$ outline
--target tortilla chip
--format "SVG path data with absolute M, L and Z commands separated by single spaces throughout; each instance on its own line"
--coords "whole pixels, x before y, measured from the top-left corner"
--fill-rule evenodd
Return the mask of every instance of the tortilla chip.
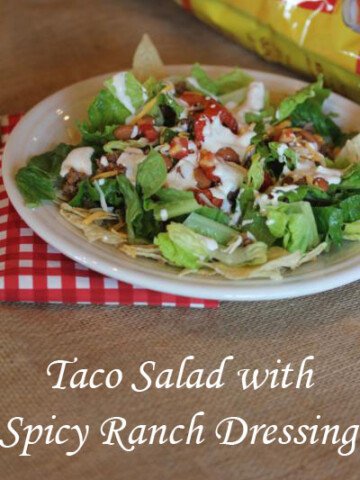
M 161 255 L 158 247 L 154 245 L 145 245 L 123 244 L 118 248 L 127 255 L 133 258 L 140 257 L 151 258 L 163 263 L 167 262 Z
M 148 34 L 144 34 L 135 52 L 133 59 L 133 72 L 136 77 L 139 81 L 143 82 L 152 76 L 157 78 L 161 78 L 165 76 L 165 72 L 164 65 L 157 49 Z
M 87 225 L 83 223 L 83 219 L 89 215 L 90 210 L 76 209 L 67 204 L 61 204 L 60 211 L 61 216 L 74 226 L 81 230 L 84 234 L 87 240 L 91 243 L 98 241 L 111 245 L 118 246 L 126 241 L 127 241 L 127 234 L 120 232 L 111 231 L 94 223 Z

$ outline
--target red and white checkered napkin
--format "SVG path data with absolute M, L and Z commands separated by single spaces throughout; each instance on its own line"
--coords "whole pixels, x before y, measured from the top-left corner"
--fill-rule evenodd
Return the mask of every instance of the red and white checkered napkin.
M 0 160 L 0 301 L 11 301 L 61 303 L 96 304 L 119 305 L 145 305 L 178 306 L 204 308 L 218 307 L 217 301 L 188 298 L 149 290 L 105 277 L 78 264 L 63 255 L 39 238 L 20 218 L 10 203 L 4 188 L 1 172 L 1 154 L 8 136 L 20 118 L 20 115 L 0 116 L 1 131 Z

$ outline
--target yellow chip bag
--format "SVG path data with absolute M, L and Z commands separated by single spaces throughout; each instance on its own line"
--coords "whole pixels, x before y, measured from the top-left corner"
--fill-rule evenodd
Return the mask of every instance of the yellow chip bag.
M 277 62 L 294 69 L 315 76 L 322 72 L 329 87 L 355 100 L 360 102 L 360 0 L 182 0 L 175 0 L 202 20 L 218 28 L 241 43 L 246 47 L 255 51 L 267 60 Z

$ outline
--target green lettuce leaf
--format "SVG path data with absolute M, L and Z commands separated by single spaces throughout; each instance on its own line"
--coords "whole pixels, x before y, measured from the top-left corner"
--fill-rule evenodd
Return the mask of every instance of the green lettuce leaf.
M 333 185 L 332 188 L 334 190 L 356 190 L 360 189 L 360 163 L 358 164 L 354 164 L 347 168 L 342 177 L 341 183 L 337 185 Z
M 186 226 L 178 223 L 172 223 L 167 226 L 167 233 L 160 233 L 155 239 L 155 244 L 158 245 L 165 258 L 170 262 L 176 265 L 191 269 L 198 269 L 201 263 L 211 258 L 212 254 L 209 250 L 206 244 L 206 240 Z
M 90 179 L 85 179 L 79 183 L 76 195 L 73 197 L 69 203 L 69 206 L 79 208 L 79 207 L 86 208 L 95 208 L 99 202 L 100 198 L 99 193 L 93 184 L 88 180 Z
M 105 126 L 103 131 L 98 130 L 94 130 L 88 122 L 83 122 L 78 125 L 78 127 L 82 137 L 82 143 L 85 145 L 91 145 L 89 146 L 98 145 L 102 145 L 115 139 L 113 132 L 118 125 L 119 124 Z
M 194 212 L 189 215 L 189 217 L 185 220 L 184 225 L 193 231 L 201 235 L 214 239 L 218 243 L 222 245 L 226 245 L 232 240 L 238 236 L 238 232 L 230 227 L 204 216 Z
M 120 103 L 124 95 L 128 99 L 129 103 L 128 105 L 123 105 L 130 113 L 134 113 L 144 105 L 148 98 L 147 91 L 131 72 L 120 72 L 115 75 L 111 78 L 109 80 L 105 81 L 105 85 L 107 88 Z M 121 89 L 120 97 L 117 88 Z
M 111 126 L 112 129 L 114 125 L 124 124 L 126 119 L 130 115 L 130 111 L 108 90 L 102 89 L 95 98 L 91 104 L 88 111 L 89 122 L 91 123 L 86 126 L 88 133 L 104 132 L 105 126 Z M 107 133 L 109 134 L 109 129 Z
M 55 149 L 33 157 L 29 161 L 28 165 L 20 169 L 17 173 L 15 179 L 18 187 L 24 198 L 27 205 L 32 208 L 37 206 L 44 200 L 55 200 L 57 188 L 61 179 L 59 176 L 62 163 L 68 154 L 75 146 L 60 143 Z
M 74 146 L 62 143 L 52 150 L 39 155 L 37 155 L 31 158 L 28 164 L 30 166 L 34 166 L 38 168 L 44 172 L 48 173 L 52 179 L 56 179 L 59 177 L 61 166 L 63 162 Z
M 344 226 L 344 232 L 343 230 L 344 238 L 345 240 L 354 241 L 360 241 L 360 220 L 350 223 L 346 223 Z
M 325 114 L 322 110 L 322 103 L 315 98 L 306 101 L 295 109 L 291 116 L 292 125 L 296 127 L 303 127 L 308 124 L 312 125 L 315 131 L 324 137 L 329 141 L 331 141 L 336 145 L 340 145 L 343 140 L 343 135 L 339 127 L 330 116 Z
M 194 196 L 193 192 L 187 191 L 182 191 L 170 188 L 162 188 L 151 198 L 144 200 L 144 209 L 153 211 L 155 219 L 159 221 L 164 219 L 164 215 L 167 220 L 191 213 L 199 208 L 199 205 Z
M 206 95 L 217 96 L 221 96 L 221 102 L 226 103 L 229 101 L 234 101 L 238 104 L 246 98 L 246 91 L 245 87 L 252 81 L 252 77 L 251 77 L 239 68 L 237 68 L 226 74 L 220 76 L 216 79 L 212 79 L 198 63 L 192 66 L 190 81 L 188 78 L 188 83 L 190 88 L 201 92 Z M 191 82 L 191 78 L 195 80 L 195 82 Z
M 353 222 L 355 221 L 360 220 L 360 196 L 359 194 L 357 195 L 353 195 L 343 200 L 339 203 L 339 207 L 340 207 L 343 215 L 344 221 L 345 222 Z
M 172 264 L 179 267 L 183 267 L 191 270 L 195 270 L 200 267 L 200 263 L 198 258 L 194 255 L 190 251 L 186 250 L 177 244 L 172 241 L 168 233 L 159 233 L 155 239 L 154 242 L 159 248 L 163 256 Z
M 264 161 L 260 156 L 259 154 L 255 154 L 252 158 L 252 162 L 250 168 L 248 172 L 248 185 L 252 187 L 256 190 L 259 190 L 262 185 L 264 181 Z
M 251 244 L 244 247 L 240 247 L 230 254 L 222 251 L 218 250 L 214 252 L 214 258 L 223 263 L 227 265 L 257 265 L 265 263 L 267 260 L 267 254 L 268 248 L 266 244 L 261 242 L 256 242 Z
M 225 225 L 229 225 L 230 219 L 229 215 L 217 208 L 216 208 L 204 206 L 196 210 L 197 214 L 208 218 L 217 222 Z
M 27 166 L 20 169 L 17 173 L 15 179 L 18 188 L 25 200 L 27 206 L 31 208 L 37 207 L 43 200 L 54 200 L 56 195 L 53 182 L 51 175 L 45 172 L 34 165 L 35 166 Z
M 317 226 L 319 233 L 329 244 L 333 243 L 336 245 L 341 245 L 343 238 L 343 231 L 342 229 L 344 220 L 342 211 L 338 208 L 333 206 L 328 206 L 326 207 L 314 207 L 313 212 L 316 220 Z
M 253 80 L 252 77 L 239 68 L 235 68 L 235 69 L 228 73 L 221 76 L 214 80 L 216 88 L 216 95 L 222 95 L 227 94 L 234 91 L 247 86 Z
M 140 198 L 137 192 L 131 183 L 125 175 L 118 175 L 116 179 L 121 193 L 123 196 L 126 208 L 125 213 L 125 218 L 129 240 L 130 243 L 134 243 L 139 234 L 142 230 L 143 212 L 142 203 Z
M 214 80 L 210 78 L 203 68 L 198 64 L 194 64 L 191 70 L 191 75 L 190 79 L 188 77 L 188 82 L 191 88 L 199 91 L 207 95 L 216 96 L 218 89 Z M 195 79 L 195 84 L 190 80 Z
M 146 199 L 157 193 L 166 181 L 167 175 L 167 169 L 163 158 L 161 154 L 155 150 L 151 150 L 145 160 L 138 165 L 136 180 L 136 185 L 141 189 L 144 199 Z
M 316 222 L 314 216 L 311 205 L 307 202 L 302 201 L 289 204 L 281 203 L 277 206 L 268 207 L 267 212 L 268 219 L 267 224 L 272 234 L 278 238 L 281 232 L 283 233 L 282 240 L 284 248 L 291 252 L 299 251 L 303 253 L 318 245 L 319 239 Z M 279 212 L 285 215 L 277 215 L 273 212 Z M 284 226 L 285 220 L 287 225 Z
M 315 97 L 319 90 L 323 89 L 323 77 L 320 75 L 316 82 L 307 86 L 281 101 L 276 111 L 276 121 L 280 122 L 289 117 L 294 112 L 296 108 L 310 98 Z

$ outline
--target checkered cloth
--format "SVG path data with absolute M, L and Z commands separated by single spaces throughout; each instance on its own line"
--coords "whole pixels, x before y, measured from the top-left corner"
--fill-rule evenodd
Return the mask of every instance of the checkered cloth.
M 19 120 L 22 115 L 9 115 L 0 117 L 1 130 L 0 153 L 0 301 L 91 304 L 122 305 L 148 305 L 193 307 L 201 308 L 218 306 L 218 302 L 193 298 L 188 298 L 152 291 L 102 276 L 67 258 L 42 240 L 22 221 L 10 203 L 4 188 L 1 172 L 1 154 L 9 134 Z

